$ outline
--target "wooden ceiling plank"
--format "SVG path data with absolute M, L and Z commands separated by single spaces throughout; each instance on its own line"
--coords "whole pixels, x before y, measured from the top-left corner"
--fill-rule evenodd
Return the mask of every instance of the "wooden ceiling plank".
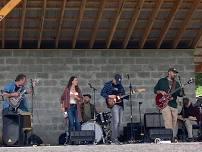
M 0 21 L 2 21 L 5 17 L 7 15 L 19 4 L 22 0 L 10 0 L 0 11 Z
M 155 8 L 152 12 L 147 25 L 143 34 L 143 36 L 140 43 L 140 48 L 142 49 L 144 46 L 147 39 L 149 35 L 155 20 L 155 19 L 157 16 L 163 2 L 163 0 L 157 0 L 155 4 Z
M 89 45 L 89 48 L 93 48 L 93 44 L 94 45 L 97 34 L 97 33 L 101 19 L 102 19 L 102 16 L 105 5 L 106 0 L 103 0 L 99 3 L 101 3 L 99 8 L 97 16 L 95 25 L 93 30 L 92 33 Z
M 174 40 L 172 48 L 177 48 L 178 45 L 183 34 L 186 29 L 186 28 L 188 25 L 191 19 L 194 12 L 197 8 L 200 2 L 200 0 L 194 0 L 193 3 L 192 7 L 191 8 L 188 12 L 187 15 L 183 21 L 177 34 L 176 35 L 175 39 Z
M 47 2 L 47 0 L 44 0 L 42 11 L 41 22 L 40 21 L 39 33 L 39 37 L 37 47 L 39 49 L 41 45 L 42 38 L 43 34 L 44 24 L 46 12 Z
M 76 27 L 73 37 L 72 49 L 73 48 L 77 47 L 76 46 L 77 36 L 78 38 L 79 33 L 82 20 L 84 13 L 86 2 L 86 0 L 82 0 L 80 8 L 80 11 L 77 23 Z
M 25 20 L 26 14 L 27 0 L 24 0 L 23 5 L 22 11 L 21 24 L 20 32 L 19 39 L 19 48 L 22 48 L 22 44 L 24 31 Z
M 160 48 L 163 41 L 170 27 L 171 26 L 176 14 L 179 9 L 181 4 L 182 4 L 183 0 L 176 0 L 176 1 L 172 10 L 171 10 L 170 14 L 166 20 L 161 30 L 160 35 L 160 36 L 157 41 L 157 45 L 156 45 L 158 49 Z
M 126 48 L 128 44 L 130 39 L 133 32 L 139 16 L 140 14 L 140 12 L 143 6 L 145 0 L 139 0 L 137 6 L 135 8 L 134 13 L 132 19 L 129 24 L 128 28 L 127 29 L 127 33 L 124 39 L 123 43 L 123 47 L 124 49 Z
M 65 10 L 66 5 L 67 1 L 68 0 L 63 0 L 63 2 L 60 15 L 59 23 L 58 28 L 56 34 L 56 39 L 55 48 L 58 48 L 59 40 L 62 27 L 63 21 Z
M 124 5 L 126 1 L 127 0 L 122 0 L 120 3 L 119 8 L 118 8 L 116 16 L 112 23 L 114 23 L 110 31 L 109 37 L 108 37 L 106 45 L 106 48 L 109 48 L 111 44 L 114 34 L 118 25 L 121 15 L 123 11 Z

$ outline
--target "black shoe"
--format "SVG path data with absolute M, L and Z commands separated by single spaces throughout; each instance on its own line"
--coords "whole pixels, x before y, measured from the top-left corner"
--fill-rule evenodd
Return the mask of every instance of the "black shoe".
M 187 138 L 186 141 L 189 142 L 194 142 L 194 139 L 192 138 Z
M 178 143 L 178 138 L 177 137 L 173 137 L 171 140 L 172 143 Z
M 110 143 L 113 145 L 122 145 L 124 143 L 122 143 L 117 140 L 115 140 Z

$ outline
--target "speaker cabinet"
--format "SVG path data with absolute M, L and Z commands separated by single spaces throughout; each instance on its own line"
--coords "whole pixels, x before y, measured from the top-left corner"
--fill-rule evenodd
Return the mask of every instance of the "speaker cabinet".
M 70 143 L 75 144 L 90 144 L 94 142 L 95 138 L 95 134 L 94 130 L 83 130 L 81 131 L 72 131 L 70 132 L 70 136 L 69 140 L 70 138 Z
M 143 130 L 144 130 L 143 126 L 139 123 L 128 123 L 126 127 L 124 127 L 124 140 L 127 141 L 132 140 L 130 139 L 137 140 L 142 140 L 143 136 L 142 138 L 141 132 L 142 134 L 144 133 Z
M 21 137 L 22 133 L 20 123 L 20 119 L 19 115 L 15 114 L 10 114 L 8 115 L 4 115 L 3 118 L 3 143 L 8 146 L 16 145 L 19 144 L 23 144 L 21 143 L 22 141 L 22 135 Z
M 4 114 L 3 117 L 3 136 L 2 134 L 3 144 L 4 144 L 8 146 L 23 145 L 24 145 L 26 138 L 26 136 L 25 135 L 27 130 L 31 130 L 31 118 L 30 120 L 31 115 L 21 115 L 13 113 L 8 113 L 10 114 Z

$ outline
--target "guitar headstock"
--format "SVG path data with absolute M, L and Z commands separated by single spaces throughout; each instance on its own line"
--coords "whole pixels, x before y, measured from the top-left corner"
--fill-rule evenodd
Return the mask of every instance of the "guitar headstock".
M 35 87 L 36 86 L 39 84 L 39 79 L 30 79 L 31 81 L 31 86 Z
M 136 88 L 132 90 L 132 92 L 133 94 L 137 92 L 139 93 L 144 92 L 147 90 L 144 88 Z
M 187 84 L 190 84 L 194 82 L 194 80 L 195 79 L 191 78 L 187 81 Z

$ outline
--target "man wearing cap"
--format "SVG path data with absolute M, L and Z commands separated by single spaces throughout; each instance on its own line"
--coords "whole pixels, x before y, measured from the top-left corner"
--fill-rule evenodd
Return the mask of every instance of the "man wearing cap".
M 172 94 L 167 106 L 161 110 L 164 122 L 165 128 L 172 129 L 173 131 L 173 140 L 176 136 L 175 128 L 176 126 L 178 114 L 177 104 L 176 100 L 179 95 L 180 98 L 183 94 L 183 90 L 181 89 L 179 89 L 179 90 Z M 160 79 L 154 88 L 154 93 L 156 94 L 160 94 L 163 96 L 165 96 L 174 91 L 178 88 L 180 88 L 180 86 L 179 82 L 175 80 L 176 74 L 179 72 L 174 68 L 169 68 L 166 77 Z
M 89 94 L 84 94 L 83 97 L 83 103 L 81 105 L 81 114 L 83 122 L 86 122 L 94 118 L 94 111 L 96 115 L 96 113 L 97 113 L 94 105 L 90 103 L 91 99 L 91 95 Z
M 107 102 L 108 108 L 111 108 L 112 118 L 112 143 L 117 144 L 121 144 L 118 140 L 119 135 L 120 137 L 121 123 L 122 125 L 123 109 L 124 105 L 123 104 L 123 99 L 120 99 L 118 103 L 114 102 L 114 105 L 109 107 L 108 100 L 109 99 L 114 99 L 115 102 L 117 98 L 117 96 L 121 96 L 125 94 L 125 91 L 121 83 L 122 79 L 121 75 L 119 74 L 115 74 L 113 79 L 112 80 L 105 83 L 103 89 L 101 91 L 101 96 L 103 96 Z

